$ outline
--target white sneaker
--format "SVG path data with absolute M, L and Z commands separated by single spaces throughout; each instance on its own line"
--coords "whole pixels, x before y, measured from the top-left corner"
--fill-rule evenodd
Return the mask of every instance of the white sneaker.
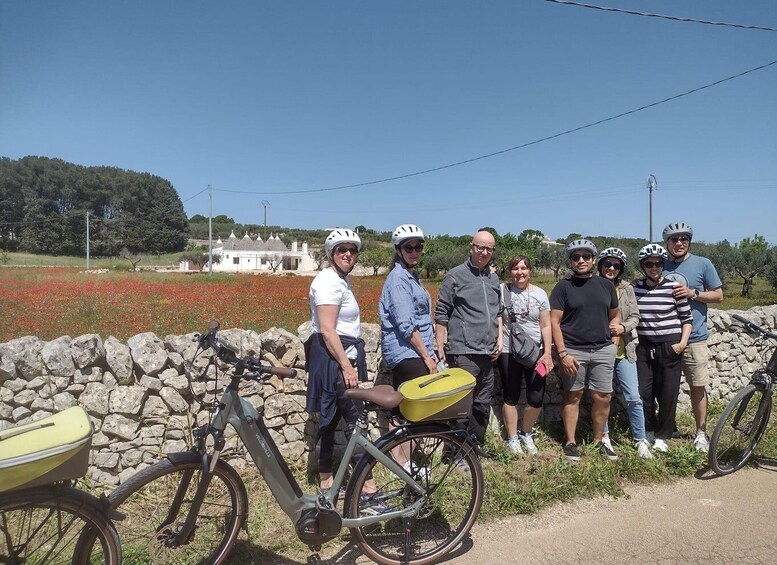
M 531 455 L 537 454 L 538 450 L 533 439 L 531 432 L 527 433 L 523 433 L 519 434 L 520 439 L 523 446 L 527 453 Z
M 515 455 L 523 455 L 523 451 L 521 447 L 521 443 L 518 435 L 517 435 L 510 438 L 507 442 L 507 446 L 510 452 Z
M 606 434 L 602 436 L 601 443 L 605 445 L 610 451 L 614 452 L 614 451 L 610 438 L 608 434 Z
M 403 465 L 404 470 L 413 477 L 416 481 L 428 479 L 429 469 L 425 466 L 420 466 L 413 464 L 412 465 L 410 461 L 406 461 Z
M 638 455 L 643 458 L 648 459 L 652 459 L 653 455 L 650 450 L 647 440 L 640 440 L 636 442 L 636 447 Z
M 708 439 L 704 431 L 699 431 L 696 436 L 693 444 L 695 449 L 700 452 L 704 453 L 708 453 L 709 449 L 709 444 Z
M 669 446 L 666 440 L 661 439 L 656 437 L 653 444 L 653 450 L 665 453 L 669 451 Z

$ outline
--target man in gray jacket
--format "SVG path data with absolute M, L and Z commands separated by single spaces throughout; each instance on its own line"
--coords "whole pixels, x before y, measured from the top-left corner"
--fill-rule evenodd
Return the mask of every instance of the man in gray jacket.
M 440 359 L 445 360 L 452 366 L 461 368 L 473 374 L 476 378 L 472 411 L 468 428 L 469 433 L 482 445 L 484 441 L 494 386 L 493 362 L 497 359 L 502 349 L 502 324 L 498 275 L 492 273 L 490 267 L 495 248 L 495 238 L 487 231 L 480 231 L 473 237 L 468 261 L 450 270 L 444 278 L 439 290 L 435 313 L 437 349 Z

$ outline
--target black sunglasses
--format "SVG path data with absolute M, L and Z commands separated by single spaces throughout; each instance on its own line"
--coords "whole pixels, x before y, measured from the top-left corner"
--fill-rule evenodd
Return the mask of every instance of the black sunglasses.
M 622 267 L 620 261 L 612 261 L 606 260 L 601 262 L 601 264 L 603 268 L 607 269 L 611 268 L 615 268 L 620 270 Z
M 414 246 L 409 244 L 403 245 L 402 248 L 405 252 L 410 253 L 415 252 L 419 252 L 423 251 L 424 247 L 424 244 L 419 243 Z
M 335 252 L 339 254 L 344 254 L 349 252 L 353 255 L 355 255 L 359 253 L 358 249 L 356 247 L 344 246 L 339 246 L 335 247 Z
M 588 253 L 585 253 L 581 254 L 574 254 L 570 255 L 570 259 L 575 262 L 580 261 L 578 260 L 582 259 L 585 261 L 590 261 L 593 257 L 593 255 Z
M 690 238 L 687 236 L 674 236 L 669 238 L 669 241 L 673 243 L 683 242 L 686 243 L 690 241 Z
M 663 261 L 643 261 L 642 265 L 646 268 L 648 268 L 663 267 L 664 263 Z

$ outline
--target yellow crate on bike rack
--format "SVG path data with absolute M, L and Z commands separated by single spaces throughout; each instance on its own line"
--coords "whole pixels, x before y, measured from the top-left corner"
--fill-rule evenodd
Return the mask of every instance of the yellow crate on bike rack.
M 475 386 L 475 377 L 465 370 L 458 368 L 451 368 L 444 371 L 419 377 L 402 383 L 398 389 L 403 397 L 399 407 L 402 414 L 407 420 L 415 422 L 423 421 L 459 419 L 467 418 L 473 402 L 473 390 Z
M 53 415 L 34 422 L 0 430 L 0 492 L 29 487 L 82 477 L 87 473 L 93 431 L 89 418 L 85 410 L 79 406 L 75 406 Z

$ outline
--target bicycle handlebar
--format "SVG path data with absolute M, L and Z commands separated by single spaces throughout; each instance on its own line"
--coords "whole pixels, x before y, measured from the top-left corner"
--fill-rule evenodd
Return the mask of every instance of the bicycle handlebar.
M 213 349 L 219 359 L 236 367 L 239 375 L 244 371 L 248 371 L 250 376 L 255 376 L 263 374 L 269 374 L 281 377 L 296 377 L 297 373 L 296 369 L 292 369 L 283 367 L 275 367 L 261 364 L 259 360 L 250 356 L 242 359 L 238 355 L 238 351 L 232 347 L 220 341 L 216 336 L 220 326 L 218 320 L 212 320 L 209 326 L 208 332 L 199 336 L 198 341 L 200 346 L 204 349 L 209 347 Z
M 766 337 L 773 339 L 777 339 L 777 334 L 769 331 L 759 326 L 753 322 L 744 317 L 737 314 L 732 314 L 732 318 L 740 322 L 750 331 L 764 335 Z

